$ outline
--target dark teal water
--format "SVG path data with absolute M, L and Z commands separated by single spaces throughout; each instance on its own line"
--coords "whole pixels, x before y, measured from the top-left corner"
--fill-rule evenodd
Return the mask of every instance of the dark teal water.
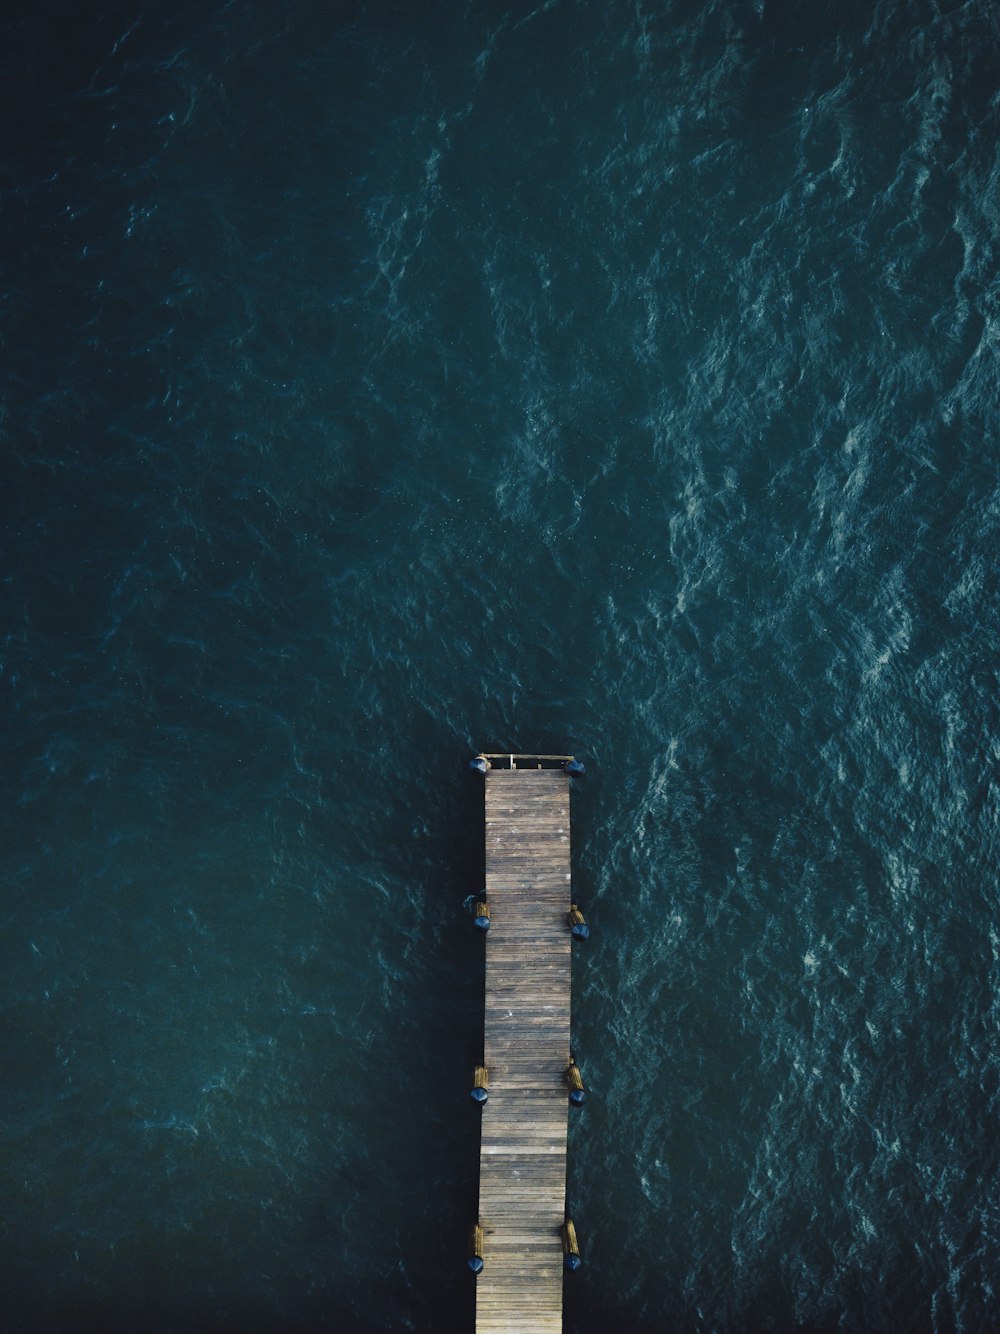
M 481 1037 L 481 953 L 461 904 L 481 876 L 482 793 L 463 766 L 478 748 L 575 751 L 589 766 L 574 799 L 575 880 L 595 933 L 575 964 L 574 1039 L 592 1097 L 572 1126 L 570 1197 L 587 1264 L 567 1287 L 567 1331 L 984 1330 L 1000 1324 L 1000 887 L 998 883 L 1000 20 L 989 0 L 952 3 L 314 4 L 178 3 L 13 13 L 3 24 L 0 321 L 2 356 L 2 1009 L 0 1315 L 8 1331 L 470 1330 L 474 1297 L 463 1248 L 476 1201 L 478 1126 L 466 1089 Z

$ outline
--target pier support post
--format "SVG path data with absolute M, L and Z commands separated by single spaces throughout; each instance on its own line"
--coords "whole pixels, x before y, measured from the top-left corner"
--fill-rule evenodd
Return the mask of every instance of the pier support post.
M 478 1222 L 471 1228 L 470 1245 L 470 1255 L 467 1262 L 469 1269 L 478 1276 L 484 1268 L 483 1249 L 483 1226 Z
M 573 938 L 579 940 L 587 940 L 590 934 L 590 930 L 583 913 L 575 902 L 570 908 L 569 919 Z
M 576 1271 L 581 1267 L 582 1263 L 576 1231 L 572 1219 L 567 1218 L 561 1230 L 564 1259 L 564 1268 L 569 1271 Z
M 582 1105 L 586 1100 L 586 1091 L 583 1083 L 582 1075 L 574 1060 L 565 1071 L 565 1080 L 569 1090 L 569 1102 L 576 1106 Z
M 485 1065 L 477 1065 L 474 1072 L 473 1087 L 470 1095 L 472 1100 L 482 1105 L 488 1101 L 488 1090 L 489 1082 L 488 1071 Z
M 490 909 L 487 901 L 484 899 L 476 901 L 473 907 L 474 927 L 481 932 L 485 932 L 489 930 L 490 926 Z

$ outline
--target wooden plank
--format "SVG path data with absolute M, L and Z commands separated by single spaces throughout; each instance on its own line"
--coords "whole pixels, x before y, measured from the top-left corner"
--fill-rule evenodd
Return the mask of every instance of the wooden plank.
M 515 1330 L 530 1334 L 554 1334 L 562 1328 L 562 1251 L 559 1229 L 565 1217 L 567 1094 L 562 1077 L 570 1059 L 570 840 L 569 779 L 561 769 L 491 769 L 485 776 L 486 890 L 492 922 L 486 940 L 484 1060 L 490 1074 L 490 1097 L 482 1112 L 479 1215 L 484 1231 L 484 1268 L 476 1281 L 476 1334 Z

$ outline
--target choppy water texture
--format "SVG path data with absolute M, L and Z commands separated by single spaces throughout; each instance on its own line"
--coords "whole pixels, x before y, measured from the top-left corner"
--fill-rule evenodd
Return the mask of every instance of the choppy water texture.
M 463 765 L 478 747 L 576 751 L 590 771 L 574 798 L 575 877 L 595 933 L 575 969 L 575 1046 L 593 1095 L 571 1130 L 570 1198 L 587 1264 L 567 1288 L 568 1331 L 981 1330 L 1000 1324 L 998 789 L 1000 20 L 990 1 L 843 3 L 268 4 L 203 1 L 9 17 L 2 46 L 3 817 L 0 1303 L 5 1330 L 469 1330 L 474 1300 L 463 1247 L 476 1200 L 478 1121 L 465 1092 L 481 1038 L 481 953 L 461 904 L 482 875 L 482 793 Z

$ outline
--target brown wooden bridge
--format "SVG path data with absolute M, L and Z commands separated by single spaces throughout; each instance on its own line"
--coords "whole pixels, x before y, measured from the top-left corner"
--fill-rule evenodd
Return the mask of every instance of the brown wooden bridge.
M 479 1220 L 482 1230 L 483 1268 L 476 1281 L 476 1333 L 552 1334 L 562 1328 L 563 1244 L 560 1231 L 566 1217 L 567 1088 L 564 1075 L 570 1062 L 571 945 L 570 780 L 563 765 L 573 757 L 486 755 L 490 766 L 485 775 L 485 872 L 491 926 L 486 936 L 484 1060 L 489 1079 L 489 1099 L 483 1108 L 480 1161 Z

